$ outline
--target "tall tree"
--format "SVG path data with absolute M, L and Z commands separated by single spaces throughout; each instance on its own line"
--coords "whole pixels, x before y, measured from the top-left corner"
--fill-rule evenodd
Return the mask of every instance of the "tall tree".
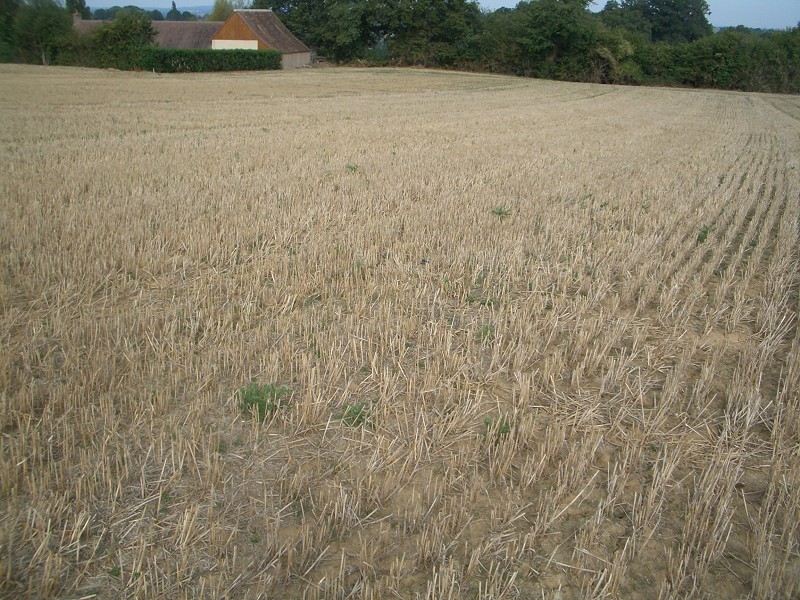
M 642 38 L 646 41 L 650 41 L 652 36 L 652 25 L 647 14 L 647 4 L 645 0 L 623 0 L 620 2 L 616 0 L 609 0 L 599 15 L 604 24 L 613 29 L 621 28 Z
M 673 44 L 678 43 L 691 42 L 711 34 L 713 29 L 707 18 L 710 13 L 710 9 L 706 0 L 646 0 L 645 13 L 652 26 L 652 40 L 656 42 L 661 41 Z
M 518 40 L 524 63 L 528 65 L 526 71 L 540 76 L 576 79 L 585 68 L 587 59 L 597 42 L 598 32 L 595 21 L 587 11 L 587 2 L 583 0 L 538 0 L 533 2 L 521 2 L 517 8 L 521 13 L 522 35 Z
M 125 11 L 118 11 L 118 16 L 111 22 L 105 23 L 94 32 L 94 37 L 97 44 L 108 49 L 123 50 L 150 45 L 156 33 L 153 28 L 148 14 L 143 11 Z
M 224 21 L 232 14 L 234 10 L 244 8 L 246 4 L 245 0 L 215 0 L 213 6 L 212 11 L 205 18 L 206 21 Z
M 117 9 L 113 7 L 108 9 L 101 8 L 95 9 L 93 15 L 95 19 L 100 20 L 112 20 L 114 17 Z
M 86 5 L 86 0 L 66 0 L 65 5 L 67 12 L 71 15 L 78 14 L 81 18 L 86 19 L 91 18 L 91 13 L 90 9 Z
M 25 59 L 31 60 L 34 56 L 44 65 L 48 64 L 60 38 L 72 29 L 72 18 L 63 7 L 58 5 L 52 0 L 32 0 L 20 7 L 15 16 L 14 29 L 16 44 Z
M 183 20 L 181 12 L 177 9 L 176 4 L 174 0 L 172 2 L 171 10 L 166 14 L 166 20 L 173 21 L 179 21 Z
M 14 56 L 15 43 L 14 24 L 17 12 L 21 5 L 20 0 L 0 0 L 0 62 L 4 62 L 11 61 Z
M 633 33 L 641 35 L 650 41 L 674 44 L 694 41 L 711 34 L 713 30 L 707 18 L 711 11 L 706 0 L 609 0 L 600 14 L 601 19 L 610 27 L 622 27 Z
M 206 17 L 206 21 L 224 21 L 234 12 L 234 7 L 231 0 L 215 0 L 211 12 Z
M 516 9 L 502 8 L 497 10 L 483 14 L 481 19 L 483 31 L 478 40 L 478 46 L 482 62 L 487 70 L 494 72 L 521 73 L 516 69 L 517 57 L 517 48 L 514 41 L 522 35 L 517 33 Z
M 479 30 L 481 13 L 478 5 L 472 0 L 397 0 L 387 3 L 389 7 L 388 45 L 391 57 L 406 63 L 426 65 L 446 65 L 454 63 L 463 52 L 471 37 Z
M 376 34 L 375 22 L 374 3 L 368 0 L 355 1 L 349 0 L 335 0 L 327 5 L 324 17 L 318 19 L 312 34 L 314 42 L 325 55 L 338 62 L 344 62 L 360 58 L 368 47 L 374 43 Z

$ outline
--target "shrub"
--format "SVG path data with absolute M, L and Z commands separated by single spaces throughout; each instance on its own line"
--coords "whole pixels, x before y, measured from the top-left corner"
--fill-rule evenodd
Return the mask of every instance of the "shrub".
M 95 67 L 102 67 L 102 58 L 98 50 L 98 46 L 93 40 L 91 36 L 81 34 L 73 30 L 60 39 L 58 49 L 56 60 L 56 64 L 64 66 Z
M 166 73 L 187 72 L 237 71 L 242 70 L 281 70 L 281 53 L 276 51 L 230 50 L 192 49 L 170 49 L 154 47 L 143 47 L 136 49 L 131 64 L 134 69 Z

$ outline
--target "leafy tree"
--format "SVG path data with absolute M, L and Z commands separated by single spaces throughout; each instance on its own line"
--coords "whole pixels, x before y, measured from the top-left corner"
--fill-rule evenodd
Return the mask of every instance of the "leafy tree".
M 606 25 L 613 28 L 623 28 L 631 32 L 642 36 L 649 41 L 674 44 L 694 41 L 711 34 L 713 30 L 707 18 L 710 11 L 706 0 L 609 0 L 599 15 Z
M 796 30 L 766 35 L 744 30 L 713 35 L 707 19 L 709 12 L 706 0 L 609 0 L 598 16 L 588 11 L 589 0 L 525 0 L 515 7 L 483 14 L 473 0 L 254 0 L 253 8 L 272 8 L 292 32 L 323 54 L 337 61 L 348 61 L 367 55 L 370 49 L 385 48 L 390 59 L 400 63 L 439 66 L 458 66 L 524 75 L 597 82 L 670 84 L 778 91 L 796 91 L 800 83 L 800 34 Z
M 796 94 L 800 93 L 800 21 L 796 27 L 790 30 L 774 33 L 774 41 L 783 56 L 782 83 L 780 89 L 774 91 Z
M 98 52 L 91 35 L 82 34 L 77 30 L 73 28 L 65 35 L 60 38 L 58 42 L 58 50 L 54 62 L 60 65 L 69 66 L 96 67 L 101 65 L 98 56 Z
M 171 8 L 166 14 L 165 19 L 171 21 L 196 21 L 197 17 L 192 13 L 188 11 L 184 11 L 182 12 L 177 9 L 175 1 L 173 0 Z
M 31 0 L 31 2 L 21 5 L 15 15 L 14 25 L 15 41 L 23 59 L 30 60 L 34 58 L 45 65 L 53 58 L 59 38 L 63 36 L 72 29 L 72 19 L 65 9 L 57 4 L 52 0 Z
M 234 6 L 232 0 L 215 0 L 213 6 L 212 11 L 206 17 L 206 21 L 224 21 L 234 12 Z
M 93 14 L 94 18 L 98 20 L 112 20 L 115 16 L 116 10 L 120 7 L 113 7 L 108 9 L 100 8 L 95 10 Z
M 480 55 L 481 63 L 484 69 L 493 72 L 517 72 L 510 67 L 515 61 L 516 48 L 512 31 L 515 22 L 514 17 L 514 9 L 503 8 L 481 15 L 481 31 L 475 45 Z
M 596 48 L 599 36 L 596 22 L 588 12 L 586 0 L 540 0 L 533 2 L 521 2 L 517 8 L 522 14 L 523 36 L 518 40 L 521 50 L 521 58 L 528 72 L 539 76 L 563 79 L 580 79 L 589 67 L 588 61 L 590 53 Z
M 691 42 L 711 34 L 713 30 L 707 18 L 710 13 L 710 9 L 706 0 L 645 0 L 645 14 L 652 27 L 652 41 L 657 42 L 676 43 Z
M 0 62 L 7 62 L 13 60 L 15 49 L 15 43 L 14 24 L 16 15 L 21 4 L 20 0 L 0 0 Z
M 480 27 L 481 12 L 474 0 L 254 0 L 253 8 L 273 9 L 293 33 L 322 54 L 340 62 L 361 58 L 370 49 L 385 46 L 394 60 L 408 64 L 441 65 L 453 64 L 475 50 L 475 36 Z
M 595 24 L 596 30 L 596 40 L 588 55 L 587 68 L 580 80 L 598 83 L 610 83 L 633 84 L 641 82 L 641 70 L 634 60 L 635 44 L 630 40 L 631 35 L 622 29 L 610 29 L 600 22 Z
M 148 16 L 151 20 L 158 21 L 164 20 L 164 15 L 158 10 L 146 11 L 138 6 L 130 5 L 126 5 L 125 7 L 115 6 L 105 9 L 100 8 L 94 11 L 94 18 L 98 20 L 114 20 L 116 17 L 126 13 L 140 13 Z
M 634 83 L 641 79 L 640 70 L 634 60 L 635 45 L 630 39 L 634 35 L 621 28 L 607 27 L 601 18 L 588 11 L 588 2 L 573 0 L 536 0 L 519 3 L 517 7 L 484 15 L 483 21 L 484 29 L 479 42 L 482 64 L 492 71 L 508 72 L 522 75 L 595 82 Z
M 166 15 L 166 20 L 173 21 L 179 21 L 183 20 L 182 13 L 177 9 L 175 1 L 173 0 L 171 9 Z
M 367 1 L 355 1 L 339 0 L 330 3 L 324 16 L 318 19 L 312 34 L 313 43 L 319 47 L 323 54 L 338 62 L 347 62 L 361 57 L 369 46 L 373 44 L 376 38 L 374 26 L 374 3 Z
M 156 32 L 153 28 L 148 14 L 141 10 L 133 11 L 121 10 L 113 21 L 105 23 L 92 33 L 92 42 L 97 56 L 96 61 L 102 66 L 124 69 L 130 68 L 135 60 L 134 54 L 138 48 L 151 46 Z
M 86 5 L 85 0 L 66 0 L 65 5 L 68 14 L 73 15 L 76 13 L 83 19 L 91 19 L 91 13 L 90 9 Z
M 599 15 L 604 24 L 610 28 L 615 29 L 623 29 L 630 33 L 641 36 L 644 41 L 650 42 L 652 34 L 652 25 L 647 15 L 647 9 L 646 2 L 642 0 L 623 0 L 620 2 L 616 0 L 609 0 Z
M 110 48 L 127 49 L 151 45 L 156 32 L 153 28 L 148 14 L 143 11 L 120 11 L 115 19 L 108 24 L 104 24 L 94 32 L 94 39 L 97 44 L 103 47 Z
M 422 2 L 415 0 L 399 0 L 392 4 L 392 8 L 389 12 L 389 35 L 387 40 L 391 57 L 403 63 L 441 66 L 453 64 L 463 57 L 480 28 L 480 8 L 473 0 L 430 0 Z

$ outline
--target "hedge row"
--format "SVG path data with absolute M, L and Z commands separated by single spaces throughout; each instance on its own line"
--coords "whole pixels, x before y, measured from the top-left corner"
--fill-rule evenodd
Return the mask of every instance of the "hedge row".
M 280 70 L 282 54 L 276 51 L 233 50 L 189 49 L 170 49 L 154 47 L 145 47 L 134 50 L 130 63 L 132 69 L 168 73 L 189 72 L 236 71 L 255 70 Z
M 733 30 L 724 31 L 691 43 L 670 46 L 665 44 L 652 44 L 638 47 L 633 58 L 641 69 L 643 83 L 673 85 L 677 84 L 696 87 L 800 94 L 800 28 L 791 31 L 772 33 L 768 36 Z
M 168 73 L 183 72 L 199 72 L 253 70 L 281 70 L 281 53 L 276 51 L 234 50 L 188 49 L 171 49 L 152 46 L 130 47 L 117 47 L 112 50 L 100 47 L 88 36 L 73 35 L 63 40 L 55 58 L 55 63 L 66 66 L 77 66 L 101 68 L 114 68 L 122 70 L 138 70 Z

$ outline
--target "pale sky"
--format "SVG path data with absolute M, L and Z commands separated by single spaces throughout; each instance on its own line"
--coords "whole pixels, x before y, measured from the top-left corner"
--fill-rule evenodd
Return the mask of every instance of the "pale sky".
M 771 28 L 780 29 L 796 27 L 800 21 L 800 0 L 707 0 L 711 11 L 709 21 L 715 26 L 730 26 L 743 25 L 755 28 Z M 483 9 L 492 10 L 501 7 L 513 8 L 517 4 L 517 0 L 478 0 Z M 600 11 L 605 5 L 607 0 L 596 0 L 591 10 Z

